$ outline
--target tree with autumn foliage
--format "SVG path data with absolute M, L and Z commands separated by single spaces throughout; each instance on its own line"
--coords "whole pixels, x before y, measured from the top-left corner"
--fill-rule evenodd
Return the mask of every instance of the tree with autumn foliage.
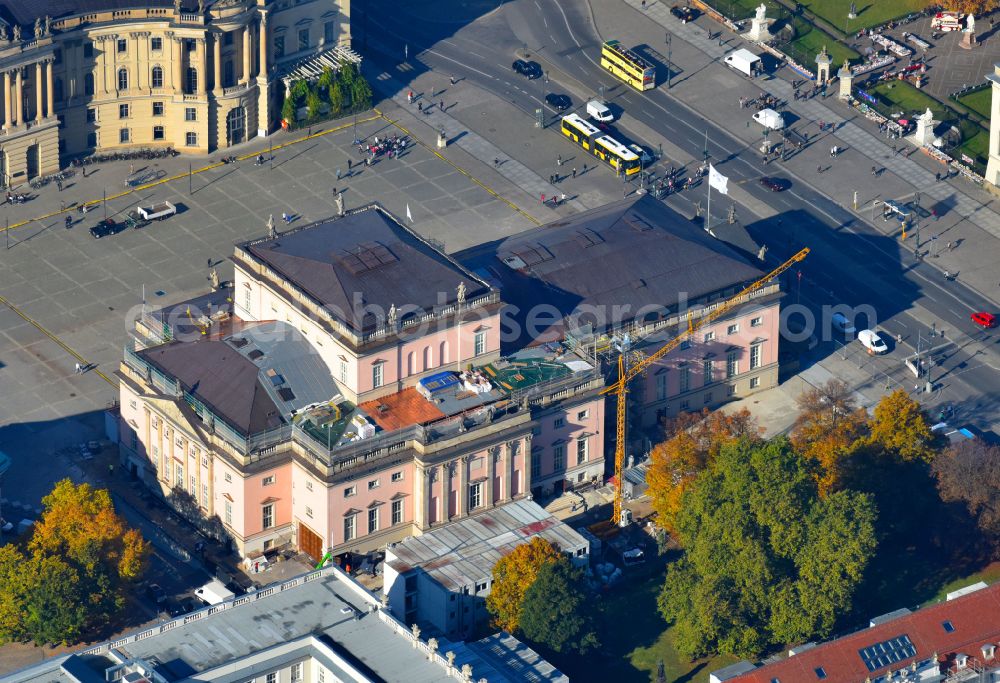
M 996 496 L 1000 486 L 1000 446 L 991 445 L 977 438 L 966 440 L 947 450 L 936 458 L 932 467 L 936 477 L 939 494 L 944 502 L 957 502 L 963 504 L 978 527 L 995 548 L 1000 548 L 1000 499 Z
M 724 446 L 744 438 L 759 439 L 759 426 L 755 418 L 745 409 L 730 413 L 720 411 L 710 412 L 706 409 L 701 414 L 683 414 L 668 425 L 668 433 L 672 433 L 671 437 L 653 448 L 646 479 L 658 525 L 670 531 L 675 531 L 675 523 L 683 495 L 695 477 L 713 461 Z
M 840 488 L 844 464 L 858 441 L 866 433 L 867 415 L 865 410 L 856 406 L 849 385 L 838 379 L 832 379 L 823 385 L 809 388 L 797 398 L 799 413 L 790 435 L 792 444 L 798 452 L 818 465 L 815 476 L 822 496 Z
M 920 404 L 914 400 L 904 390 L 898 389 L 882 398 L 875 408 L 868 424 L 869 431 L 864 444 L 895 456 L 906 462 L 918 461 L 931 462 L 936 455 L 935 438 Z
M 941 5 L 947 10 L 960 12 L 963 14 L 972 14 L 976 16 L 980 16 L 988 13 L 996 9 L 1000 4 L 997 0 L 942 0 L 944 1 L 934 0 L 929 5 L 937 6 Z
M 520 622 L 525 595 L 534 582 L 541 567 L 547 563 L 556 561 L 560 556 L 559 551 L 545 539 L 535 536 L 527 543 L 518 546 L 498 560 L 493 569 L 492 576 L 493 580 L 490 592 L 486 599 L 486 606 L 491 615 L 493 626 L 509 633 L 515 633 L 520 626 Z
M 43 499 L 44 511 L 24 549 L 10 545 L 0 551 L 0 642 L 31 639 L 38 643 L 73 642 L 103 626 L 123 609 L 125 593 L 129 585 L 140 578 L 146 567 L 149 548 L 137 530 L 129 529 L 114 510 L 109 492 L 104 489 L 94 489 L 88 484 L 75 485 L 65 478 Z

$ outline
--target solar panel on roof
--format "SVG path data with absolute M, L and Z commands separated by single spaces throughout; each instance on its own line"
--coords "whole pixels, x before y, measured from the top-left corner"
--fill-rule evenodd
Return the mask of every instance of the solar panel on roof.
M 859 655 L 870 672 L 892 665 L 902 660 L 914 657 L 916 653 L 916 649 L 908 635 L 904 634 L 881 642 L 875 643 L 865 648 L 859 650 Z

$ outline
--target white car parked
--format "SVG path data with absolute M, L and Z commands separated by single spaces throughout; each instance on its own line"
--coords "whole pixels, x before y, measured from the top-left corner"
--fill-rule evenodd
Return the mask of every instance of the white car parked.
M 878 355 L 888 352 L 888 347 L 885 342 L 878 333 L 869 329 L 861 331 L 858 335 L 858 339 L 870 355 Z

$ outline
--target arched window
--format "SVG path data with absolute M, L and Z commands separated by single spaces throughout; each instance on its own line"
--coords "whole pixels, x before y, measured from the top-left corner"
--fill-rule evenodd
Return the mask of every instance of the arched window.
M 449 356 L 448 341 L 442 341 L 440 345 L 439 361 L 441 365 L 446 365 L 449 361 Z
M 426 371 L 432 367 L 432 351 L 430 346 L 425 346 L 423 350 L 423 369 Z
M 92 73 L 87 73 L 84 78 L 85 84 L 84 82 L 85 95 L 94 95 L 94 77 Z
M 196 93 L 198 86 L 198 74 L 197 69 L 193 67 L 189 67 L 187 70 L 187 91 L 190 95 Z
M 151 88 L 163 88 L 163 69 L 159 66 L 153 66 L 151 74 Z
M 127 90 L 129 86 L 128 83 L 128 73 L 127 68 L 123 67 L 118 70 L 117 75 L 118 84 L 117 87 L 118 90 Z
M 411 351 L 407 355 L 407 375 L 410 376 L 416 373 L 415 363 L 416 361 L 415 356 L 415 352 Z

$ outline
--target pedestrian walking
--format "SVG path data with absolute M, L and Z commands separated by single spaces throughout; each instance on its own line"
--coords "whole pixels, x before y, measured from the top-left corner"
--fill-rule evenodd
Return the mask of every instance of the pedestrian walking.
M 443 113 L 445 110 L 445 106 L 443 101 L 442 99 L 439 103 L 439 108 Z
M 561 155 L 558 155 L 557 158 L 557 166 L 561 166 L 563 162 Z
M 947 249 L 949 252 L 953 250 L 954 248 L 954 243 L 953 241 L 949 241 L 947 244 Z
M 561 204 L 565 202 L 567 197 L 565 193 L 563 193 L 560 195 L 560 199 L 559 203 Z
M 347 161 L 348 166 L 348 170 L 349 174 L 351 173 L 353 164 L 352 159 L 349 158 Z
M 421 112 L 423 111 L 423 107 L 422 102 L 418 102 L 418 111 Z
M 337 168 L 336 171 L 336 176 L 339 182 L 340 179 L 341 181 L 342 175 L 342 173 L 340 168 Z
M 134 164 L 130 164 L 129 169 L 129 174 L 130 176 L 133 175 L 134 171 Z
M 821 165 L 817 167 L 817 173 L 820 174 L 823 172 L 823 169 Z
M 57 187 L 59 192 L 61 192 L 63 189 L 63 185 L 61 180 L 57 180 Z
M 941 177 L 941 176 L 940 172 L 936 172 L 935 175 L 935 181 L 938 182 L 940 181 Z
M 642 0 L 641 5 L 641 7 L 644 11 L 646 8 L 646 0 Z
M 289 224 L 291 219 L 289 215 L 285 212 L 282 212 L 282 220 L 287 224 Z
M 581 175 L 586 173 L 588 169 L 588 167 L 586 163 L 583 166 L 581 173 Z
M 877 176 L 877 170 L 875 166 L 872 166 L 871 172 L 873 176 Z
M 60 204 L 60 211 L 65 211 L 65 201 L 61 201 Z
M 76 363 L 75 364 L 75 374 L 80 374 L 82 369 L 82 365 L 78 362 Z
M 574 167 L 572 170 L 572 177 L 575 178 L 577 174 L 577 169 Z
M 935 222 L 938 220 L 938 215 L 936 211 L 936 207 L 931 209 L 931 214 Z
M 456 77 L 452 75 L 450 78 L 450 84 L 454 86 L 456 83 Z
M 497 168 L 499 165 L 499 158 L 497 158 L 495 157 L 493 161 L 494 168 Z

